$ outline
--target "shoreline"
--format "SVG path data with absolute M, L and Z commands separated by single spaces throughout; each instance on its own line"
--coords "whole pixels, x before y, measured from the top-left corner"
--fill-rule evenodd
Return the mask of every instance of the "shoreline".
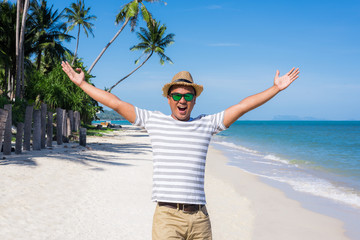
M 250 200 L 252 213 L 255 217 L 254 222 L 254 231 L 251 239 L 268 239 L 271 233 L 271 239 L 349 239 L 346 235 L 343 227 L 344 223 L 338 219 L 321 214 L 307 209 L 301 206 L 300 202 L 289 198 L 280 190 L 272 186 L 268 183 L 263 182 L 260 178 L 250 173 L 244 171 L 237 167 L 228 165 L 228 159 L 221 151 L 211 147 L 209 150 L 208 169 L 210 173 L 222 179 L 228 184 L 232 186 L 238 194 Z
M 222 152 L 228 160 L 226 164 L 240 169 L 245 172 L 255 176 L 262 182 L 283 192 L 286 197 L 294 200 L 300 203 L 302 207 L 314 212 L 334 218 L 338 219 L 344 223 L 345 235 L 351 239 L 358 239 L 360 235 L 360 230 L 357 225 L 360 220 L 360 210 L 358 207 L 350 205 L 336 199 L 328 198 L 321 195 L 314 194 L 311 192 L 319 190 L 313 187 L 312 191 L 301 191 L 303 190 L 294 188 L 293 182 L 283 181 L 271 178 L 265 174 L 264 175 L 256 173 L 256 170 L 247 163 L 240 163 L 239 159 L 237 159 L 237 153 L 233 152 L 228 148 L 221 144 L 216 139 L 212 145 L 214 148 Z M 283 168 L 288 172 L 288 168 Z M 281 175 L 277 178 L 281 180 Z M 251 155 L 249 162 L 252 161 Z M 252 160 L 256 162 L 257 158 Z M 243 155 L 240 159 L 244 159 Z M 252 171 L 255 170 L 255 173 Z
M 121 130 L 107 134 L 102 137 L 87 137 L 87 147 L 81 147 L 75 143 L 66 144 L 39 151 L 31 151 L 18 155 L 10 155 L 0 161 L 0 239 L 8 240 L 19 239 L 72 239 L 76 240 L 107 239 L 151 239 L 152 217 L 156 205 L 151 200 L 152 170 L 152 154 L 150 142 L 147 133 L 132 125 L 124 125 Z M 346 239 L 341 221 L 304 209 L 298 202 L 288 198 L 279 190 L 263 182 L 257 177 L 236 167 L 227 165 L 228 160 L 223 152 L 215 149 L 211 146 L 208 153 L 205 182 L 205 191 L 207 196 L 208 208 L 211 219 L 214 239 L 269 239 L 269 233 L 272 239 Z

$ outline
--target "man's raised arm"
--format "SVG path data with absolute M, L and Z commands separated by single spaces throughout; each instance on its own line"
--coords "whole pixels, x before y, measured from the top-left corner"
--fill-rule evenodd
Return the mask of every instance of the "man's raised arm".
M 121 100 L 114 95 L 106 91 L 97 88 L 90 84 L 85 81 L 85 77 L 84 73 L 80 68 L 76 69 L 79 73 L 75 72 L 68 62 L 62 62 L 62 68 L 65 73 L 69 76 L 70 80 L 82 89 L 86 93 L 95 100 L 108 107 L 116 111 L 127 120 L 132 123 L 136 120 L 136 115 L 134 106 Z
M 279 77 L 279 71 L 277 70 L 274 80 L 274 85 L 268 89 L 262 92 L 248 97 L 244 99 L 239 103 L 230 107 L 225 110 L 224 121 L 224 126 L 228 127 L 244 114 L 251 110 L 256 108 L 260 106 L 268 101 L 281 91 L 287 88 L 294 80 L 298 78 L 299 69 L 292 68 L 288 73 L 281 77 Z

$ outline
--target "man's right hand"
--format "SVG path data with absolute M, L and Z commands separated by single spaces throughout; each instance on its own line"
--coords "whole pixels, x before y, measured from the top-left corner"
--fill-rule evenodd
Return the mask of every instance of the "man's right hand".
M 63 70 L 68 76 L 72 82 L 79 86 L 85 81 L 85 75 L 81 68 L 77 68 L 76 71 L 80 72 L 78 73 L 74 71 L 74 70 L 67 61 L 61 63 L 61 65 Z
M 130 122 L 133 123 L 136 119 L 135 107 L 128 103 L 121 100 L 113 94 L 103 90 L 97 88 L 91 84 L 88 84 L 85 80 L 85 75 L 83 71 L 79 68 L 76 69 L 76 71 L 72 68 L 68 62 L 62 62 L 61 65 L 63 70 L 68 76 L 72 82 L 73 82 L 78 86 L 80 86 L 83 91 L 96 101 L 97 101 L 106 106 L 116 111 L 117 112 Z M 78 71 L 79 73 L 75 72 Z

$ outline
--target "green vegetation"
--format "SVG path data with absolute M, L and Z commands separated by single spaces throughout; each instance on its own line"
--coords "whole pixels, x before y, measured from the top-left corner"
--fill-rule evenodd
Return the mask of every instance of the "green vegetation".
M 94 25 L 92 21 L 97 17 L 90 14 L 90 8 L 85 7 L 84 0 L 77 0 L 64 10 L 56 9 L 45 0 L 22 0 L 19 7 L 14 3 L 7 1 L 0 2 L 0 108 L 7 104 L 12 104 L 14 126 L 18 122 L 23 122 L 26 106 L 30 104 L 35 104 L 35 108 L 42 103 L 47 103 L 49 111 L 55 112 L 56 108 L 79 111 L 82 123 L 86 124 L 97 118 L 97 113 L 103 110 L 98 103 L 85 94 L 82 90 L 74 85 L 63 72 L 60 65 L 62 61 L 72 62 L 73 68 L 82 68 L 85 73 L 89 73 L 106 49 L 129 22 L 131 31 L 136 28 L 140 16 L 145 22 L 148 30 L 141 28 L 141 34 L 137 33 L 142 42 L 134 46 L 131 50 L 142 50 L 149 56 L 137 69 L 143 65 L 154 52 L 160 56 L 162 62 L 171 61 L 164 53 L 164 48 L 174 42 L 172 33 L 164 37 L 166 27 L 156 22 L 145 6 L 143 2 L 159 2 L 155 0 L 133 0 L 123 6 L 115 19 L 115 23 L 123 23 L 122 27 L 94 62 L 88 71 L 81 58 L 77 57 L 81 28 L 88 37 L 88 33 L 94 36 L 93 29 Z M 77 41 L 74 55 L 64 44 L 73 39 Z M 73 37 L 68 33 L 77 26 L 77 38 Z M 86 81 L 90 83 L 93 76 L 86 74 Z
M 95 25 L 89 21 L 94 20 L 96 20 L 96 16 L 90 15 L 91 16 L 88 15 L 90 10 L 90 8 L 85 9 L 85 6 L 84 1 L 77 1 L 77 3 L 73 3 L 71 4 L 71 8 L 65 8 L 66 15 L 65 13 L 64 17 L 68 19 L 67 23 L 71 25 L 67 28 L 67 32 L 73 30 L 75 26 L 78 26 L 77 41 L 75 50 L 74 57 L 71 64 L 73 65 L 75 60 L 77 56 L 77 52 L 79 44 L 81 27 L 82 27 L 87 37 L 88 37 L 88 32 L 90 32 L 94 38 L 94 34 L 92 28 Z
M 103 128 L 98 128 L 95 126 L 86 124 L 86 125 L 83 126 L 87 129 L 87 135 L 90 136 L 101 136 L 99 137 L 103 136 L 104 133 L 110 133 L 114 131 L 120 131 L 120 129 Z

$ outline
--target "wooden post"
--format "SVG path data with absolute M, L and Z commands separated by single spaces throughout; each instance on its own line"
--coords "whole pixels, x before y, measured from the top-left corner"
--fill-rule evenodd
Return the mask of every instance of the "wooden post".
M 66 136 L 68 142 L 70 142 L 71 139 L 70 138 L 72 135 L 71 127 L 71 123 L 70 119 L 69 114 L 67 114 L 66 123 L 66 134 L 67 138 Z
M 47 134 L 46 143 L 47 147 L 52 147 L 53 133 L 53 113 L 51 112 L 47 112 L 47 132 L 46 130 Z
M 66 114 L 67 116 L 66 110 L 63 110 L 62 121 L 63 126 L 62 133 L 63 137 L 66 137 L 66 117 L 67 119 Z M 64 141 L 64 138 L 63 139 Z
M 45 139 L 46 131 L 46 121 L 47 105 L 43 103 L 41 105 L 41 148 L 44 149 L 46 144 L 46 137 Z
M 30 151 L 30 145 L 31 135 L 32 125 L 33 111 L 33 107 L 32 105 L 26 107 L 25 119 L 24 128 L 24 138 L 23 149 L 29 151 Z
M 63 144 L 62 131 L 63 133 L 63 110 L 61 108 L 57 108 L 56 110 L 57 114 L 56 121 L 56 136 L 58 146 Z
M 35 110 L 34 113 L 34 121 L 33 138 L 33 150 L 41 150 L 41 111 L 39 110 Z
M 75 131 L 75 125 L 74 118 L 74 114 L 73 110 L 69 110 L 68 112 L 68 116 L 70 121 L 70 132 L 71 130 L 70 136 L 72 132 Z
M 15 150 L 15 154 L 21 154 L 22 152 L 23 135 L 24 127 L 24 123 L 17 123 L 17 127 L 16 140 Z
M 8 114 L 5 126 L 4 139 L 3 150 L 3 154 L 5 155 L 9 155 L 11 154 L 11 150 L 12 144 L 11 146 L 12 132 L 12 106 L 11 104 L 7 104 L 3 106 L 5 110 L 8 110 Z
M 86 128 L 80 128 L 80 135 L 79 133 L 80 137 L 79 135 L 80 140 L 79 143 L 80 145 L 85 147 L 86 145 Z
M 3 138 L 5 130 L 6 122 L 8 114 L 8 111 L 3 109 L 0 109 L 0 151 L 1 151 L 3 143 Z
M 75 118 L 74 122 L 75 126 L 74 131 L 78 132 L 80 127 L 80 113 L 77 111 L 75 111 L 74 114 L 74 118 Z
M 66 110 L 63 110 L 63 129 L 62 133 L 63 137 L 63 142 L 67 143 L 69 142 L 67 132 L 67 126 L 68 128 L 67 121 L 67 115 Z

